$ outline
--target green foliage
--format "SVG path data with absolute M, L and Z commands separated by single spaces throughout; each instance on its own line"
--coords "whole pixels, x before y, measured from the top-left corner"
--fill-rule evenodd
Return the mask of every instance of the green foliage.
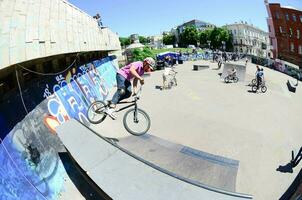
M 122 46 L 126 46 L 130 45 L 131 41 L 130 43 L 130 38 L 128 37 L 121 37 L 119 38 L 121 45 Z
M 195 26 L 188 26 L 184 29 L 183 33 L 180 34 L 180 42 L 181 46 L 185 47 L 189 45 L 194 45 L 196 46 L 199 39 L 199 35 L 198 31 Z
M 139 36 L 139 42 L 143 44 L 147 44 L 150 43 L 150 39 L 143 36 Z
M 206 31 L 201 31 L 199 35 L 199 41 L 201 45 L 201 46 L 206 47 L 208 47 L 208 40 L 210 40 L 210 38 L 211 30 L 204 30 Z
M 164 35 L 163 38 L 163 43 L 166 45 L 174 45 L 176 40 L 175 35 Z
M 132 61 L 141 61 L 145 59 L 147 57 L 151 57 L 155 58 L 156 55 L 149 49 L 151 48 L 146 47 L 142 50 L 138 48 L 137 49 L 133 49 L 132 52 Z
M 211 48 L 216 49 L 222 49 L 223 45 L 222 43 L 223 41 L 225 42 L 225 46 L 227 51 L 232 50 L 233 47 L 232 44 L 233 37 L 232 36 L 228 30 L 224 28 L 216 28 L 215 26 L 215 28 L 211 30 L 207 30 L 200 32 L 199 41 L 201 45 L 201 46 L 205 46 L 208 47 L 208 45 L 207 41 L 210 40 L 211 42 Z

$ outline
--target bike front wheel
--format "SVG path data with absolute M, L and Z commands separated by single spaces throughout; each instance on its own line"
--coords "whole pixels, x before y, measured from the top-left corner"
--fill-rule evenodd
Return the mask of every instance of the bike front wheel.
M 101 123 L 106 117 L 108 115 L 105 112 L 107 105 L 102 101 L 96 101 L 90 105 L 87 112 L 87 117 L 90 123 L 95 124 Z
M 262 86 L 261 89 L 262 93 L 265 93 L 267 91 L 267 87 L 266 86 Z
M 238 77 L 234 77 L 234 83 L 237 83 L 239 81 Z
M 135 108 L 128 110 L 125 114 L 123 119 L 123 123 L 126 130 L 130 133 L 136 136 L 139 136 L 145 134 L 149 130 L 151 125 L 151 121 L 150 118 L 146 112 L 138 108 L 136 109 Z

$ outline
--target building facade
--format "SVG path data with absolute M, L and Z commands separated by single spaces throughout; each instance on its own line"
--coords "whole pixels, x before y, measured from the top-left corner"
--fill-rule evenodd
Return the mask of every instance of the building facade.
M 170 34 L 175 35 L 176 41 L 176 43 L 179 43 L 180 39 L 180 34 L 183 33 L 184 29 L 189 26 L 194 26 L 196 27 L 198 31 L 202 31 L 215 28 L 216 26 L 212 24 L 202 21 L 194 19 L 194 20 L 189 21 L 182 24 L 176 27 L 172 28 L 170 32 L 168 33 L 164 32 L 164 34 Z
M 154 35 L 156 36 L 151 36 L 149 37 L 150 41 L 150 46 L 155 49 L 159 49 L 163 47 L 164 46 L 163 43 L 163 35 Z
M 268 23 L 269 35 L 270 43 L 272 47 L 273 57 L 280 59 L 299 65 L 300 69 L 302 66 L 302 11 L 292 7 L 286 6 L 282 6 L 277 3 L 269 3 L 265 0 L 265 2 L 268 14 L 267 23 Z
M 233 41 L 234 51 L 238 53 L 242 53 L 266 58 L 271 57 L 271 54 L 269 48 L 269 40 L 268 33 L 256 27 L 245 22 L 241 22 L 233 24 L 223 26 L 230 31 L 233 36 Z

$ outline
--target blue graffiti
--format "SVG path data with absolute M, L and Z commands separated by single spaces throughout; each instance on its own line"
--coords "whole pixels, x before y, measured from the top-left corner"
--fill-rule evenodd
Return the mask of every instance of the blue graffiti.
M 50 97 L 50 103 L 48 104 L 48 108 L 51 115 L 57 118 L 60 123 L 65 121 L 63 109 L 67 112 L 69 117 L 77 119 L 83 122 L 87 121 L 86 114 L 88 108 L 91 103 L 97 100 L 104 100 L 108 97 L 109 89 L 113 87 L 116 83 L 116 68 L 113 64 L 112 57 L 108 57 L 101 60 L 97 60 L 87 64 L 79 67 L 82 72 L 72 76 L 69 84 L 64 80 L 62 80 L 62 76 L 57 76 L 57 82 L 59 78 L 60 83 L 54 86 L 53 90 L 57 100 L 53 100 L 52 101 Z

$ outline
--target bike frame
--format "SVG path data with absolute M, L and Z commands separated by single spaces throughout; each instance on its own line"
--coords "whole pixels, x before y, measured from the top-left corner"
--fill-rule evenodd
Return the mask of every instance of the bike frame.
M 134 101 L 126 102 L 120 102 L 116 104 L 131 104 L 126 106 L 125 106 L 115 111 L 118 112 L 119 112 L 126 109 L 132 107 L 133 105 L 136 111 L 137 109 L 137 100 L 132 100 Z

